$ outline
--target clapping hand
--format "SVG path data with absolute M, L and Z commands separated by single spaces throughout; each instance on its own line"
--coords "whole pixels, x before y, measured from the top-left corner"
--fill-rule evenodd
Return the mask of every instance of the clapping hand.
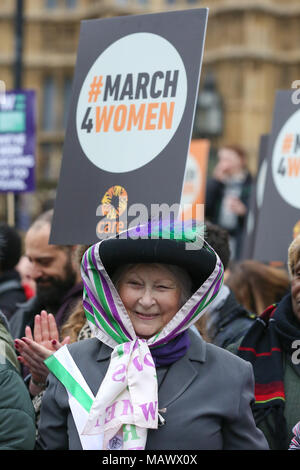
M 33 334 L 29 325 L 25 329 L 25 337 L 15 340 L 15 346 L 19 354 L 18 359 L 23 365 L 27 366 L 31 374 L 31 379 L 29 387 L 31 393 L 35 395 L 44 387 L 49 371 L 43 361 L 47 358 L 62 346 L 70 343 L 70 338 L 66 337 L 60 344 L 59 339 L 59 335 L 55 319 L 51 313 L 49 314 L 44 310 L 42 310 L 40 315 L 35 315 Z

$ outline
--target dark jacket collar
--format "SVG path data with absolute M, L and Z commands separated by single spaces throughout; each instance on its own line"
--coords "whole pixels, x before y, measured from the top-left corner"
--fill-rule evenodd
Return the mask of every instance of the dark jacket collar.
M 82 293 L 83 289 L 83 282 L 81 281 L 73 286 L 65 295 L 62 300 L 61 304 L 63 305 L 65 302 L 74 297 Z
M 16 280 L 21 281 L 20 274 L 14 269 L 0 273 L 0 281 L 1 283 L 7 281 L 12 280 Z

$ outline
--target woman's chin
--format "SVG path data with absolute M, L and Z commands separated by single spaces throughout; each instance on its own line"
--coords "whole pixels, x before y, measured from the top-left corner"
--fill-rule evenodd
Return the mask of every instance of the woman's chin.
M 152 337 L 160 331 L 160 328 L 154 328 L 152 329 L 148 327 L 149 328 L 134 328 L 136 333 L 137 337 L 142 339 L 146 339 L 146 340 Z

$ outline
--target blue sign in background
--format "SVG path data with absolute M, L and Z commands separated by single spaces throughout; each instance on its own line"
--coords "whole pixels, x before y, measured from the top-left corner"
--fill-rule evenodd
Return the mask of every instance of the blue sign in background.
M 35 116 L 35 91 L 31 90 L 22 90 L 18 91 L 9 91 L 5 93 L 5 98 L 1 100 L 0 105 L 0 192 L 29 192 L 35 190 L 35 147 L 36 143 Z

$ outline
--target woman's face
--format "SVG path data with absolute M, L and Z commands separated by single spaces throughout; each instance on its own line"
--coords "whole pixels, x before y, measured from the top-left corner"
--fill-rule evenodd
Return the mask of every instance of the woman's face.
M 294 313 L 298 320 L 299 322 L 300 320 L 300 261 L 299 259 L 295 266 L 291 284 L 292 304 Z
M 234 150 L 225 148 L 221 148 L 218 154 L 219 164 L 222 168 L 225 174 L 229 175 L 227 176 L 232 176 L 239 173 L 243 170 L 243 162 L 241 158 Z
M 132 323 L 137 336 L 147 339 L 160 331 L 173 317 L 181 307 L 181 289 L 175 276 L 168 269 L 161 265 L 157 264 L 139 264 L 132 267 L 127 271 L 122 276 L 118 286 L 118 291 Z

